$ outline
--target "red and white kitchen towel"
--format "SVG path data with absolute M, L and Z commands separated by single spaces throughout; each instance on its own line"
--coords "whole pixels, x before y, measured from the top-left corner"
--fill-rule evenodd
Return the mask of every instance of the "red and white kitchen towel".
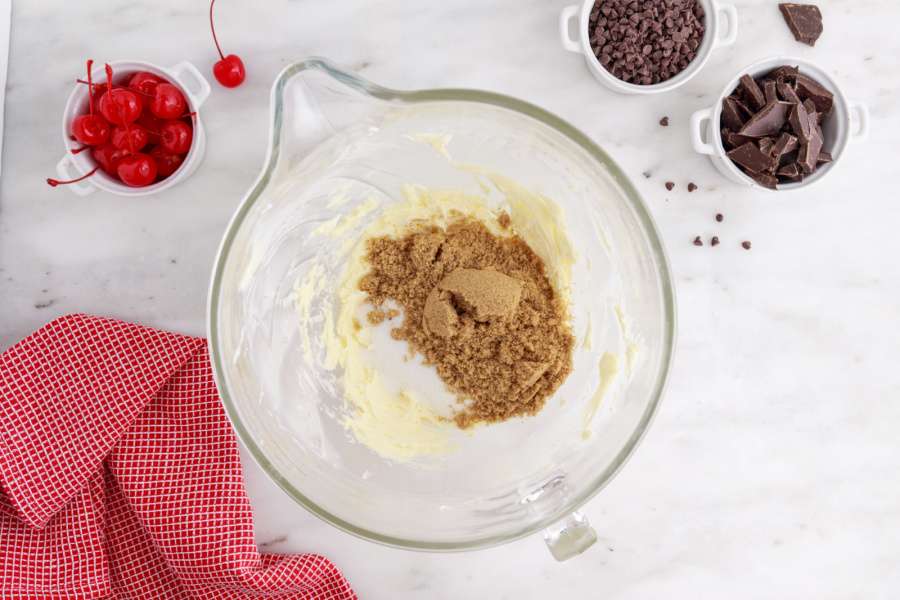
M 0 355 L 0 598 L 235 599 L 263 598 L 344 599 L 356 596 L 335 566 L 322 556 L 260 554 L 254 542 L 251 510 L 244 488 L 237 441 L 218 398 L 204 340 L 102 318 L 74 314 L 54 321 Z

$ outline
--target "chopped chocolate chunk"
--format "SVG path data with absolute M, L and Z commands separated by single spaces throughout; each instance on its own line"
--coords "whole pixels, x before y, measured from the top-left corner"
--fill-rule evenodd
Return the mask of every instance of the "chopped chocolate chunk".
M 803 143 L 808 142 L 811 134 L 809 123 L 808 113 L 803 104 L 794 104 L 789 119 L 790 125 L 793 132 Z
M 674 187 L 675 186 L 674 182 L 670 181 L 666 181 L 668 182 L 665 182 L 665 188 L 669 191 L 671 191 Z
M 742 127 L 746 119 L 742 116 L 742 112 L 739 101 L 736 100 L 730 97 L 728 97 L 723 100 L 722 111 L 722 121 L 727 128 L 733 131 L 737 131 Z
M 771 189 L 777 189 L 778 178 L 768 173 L 748 173 L 749 176 L 762 186 Z
M 790 110 L 793 105 L 789 103 L 780 101 L 776 101 L 766 105 L 749 120 L 744 125 L 738 132 L 741 135 L 752 137 L 763 137 L 777 134 L 785 124 Z
M 786 153 L 781 156 L 779 160 L 779 166 L 784 166 L 792 163 L 796 163 L 798 159 L 799 153 L 799 141 L 798 143 L 798 147 L 794 150 Z
M 719 245 L 720 241 L 718 237 L 719 236 L 712 236 L 711 240 L 710 241 L 711 246 L 715 247 L 715 246 Z
M 833 157 L 829 152 L 821 151 L 817 159 L 817 164 L 821 165 L 822 164 L 830 163 L 833 161 Z
M 693 245 L 696 246 L 703 246 L 703 244 L 702 240 L 700 236 L 696 236 L 693 241 Z
M 763 85 L 763 89 L 766 102 L 768 104 L 772 103 L 777 101 L 776 82 L 775 80 L 766 80 Z
M 687 186 L 687 190 L 688 192 L 692 192 L 699 188 L 698 187 L 698 186 L 692 182 L 689 182 Z
M 743 241 L 741 244 L 742 248 L 746 250 L 750 250 L 752 246 L 752 245 L 750 241 Z
M 772 156 L 763 153 L 753 142 L 749 142 L 727 153 L 727 156 L 734 162 L 752 174 L 764 172 L 773 169 L 777 163 Z
M 746 143 L 755 141 L 752 138 L 746 137 L 724 129 L 723 134 L 723 141 L 728 148 L 736 148 Z
M 765 154 L 774 154 L 771 152 L 775 144 L 774 138 L 766 137 L 758 140 L 758 145 L 761 151 Z
M 796 79 L 797 91 L 799 97 L 804 100 L 808 99 L 812 101 L 818 111 L 825 115 L 829 114 L 833 105 L 833 94 L 820 84 L 806 75 L 798 74 Z
M 764 94 L 754 79 L 746 74 L 740 78 L 738 88 L 742 92 L 742 96 L 747 102 L 750 107 L 756 110 L 762 109 L 765 104 L 765 98 Z
M 665 116 L 660 119 L 659 124 L 660 126 L 667 127 L 669 124 L 669 117 Z
M 814 132 L 810 137 L 807 143 L 801 146 L 798 163 L 805 174 L 809 174 L 813 172 L 817 165 L 818 157 L 822 148 L 823 142 L 822 138 L 818 132 Z
M 784 166 L 775 173 L 780 177 L 789 181 L 800 181 L 802 178 L 802 174 L 798 166 L 795 162 Z
M 778 161 L 784 154 L 794 151 L 798 146 L 798 139 L 794 136 L 784 131 L 778 139 L 772 149 L 771 153 Z
M 720 213 L 717 213 L 715 216 L 715 220 L 720 223 L 723 222 L 724 218 L 724 215 Z
M 817 5 L 808 4 L 781 3 L 779 8 L 785 21 L 796 41 L 813 46 L 823 32 L 822 15 Z
M 777 80 L 780 79 L 791 83 L 795 82 L 796 78 L 799 73 L 799 67 L 785 65 L 777 68 L 768 73 L 766 77 Z
M 794 88 L 788 83 L 782 79 L 777 81 L 777 90 L 783 100 L 790 103 L 799 104 L 801 101 Z

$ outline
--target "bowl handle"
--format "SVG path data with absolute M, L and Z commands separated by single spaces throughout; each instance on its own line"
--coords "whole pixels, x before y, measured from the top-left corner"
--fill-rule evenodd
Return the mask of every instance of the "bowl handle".
M 185 91 L 191 96 L 192 103 L 196 109 L 204 103 L 211 91 L 210 85 L 197 68 L 191 63 L 186 61 L 182 61 L 169 69 L 176 77 L 184 82 Z
M 572 513 L 562 520 L 543 530 L 543 536 L 546 544 L 551 553 L 556 560 L 562 562 L 579 555 L 593 545 L 597 539 L 597 535 L 585 516 L 576 511 Z
M 869 129 L 869 112 L 867 106 L 861 103 L 849 101 L 849 112 L 851 117 L 851 121 L 856 123 L 856 129 L 851 134 L 852 139 L 856 141 L 863 141 L 868 137 Z
M 689 126 L 692 145 L 694 149 L 697 153 L 708 155 L 713 155 L 716 153 L 715 148 L 711 143 L 704 141 L 703 137 L 706 124 L 711 118 L 713 110 L 711 107 L 694 112 L 691 117 Z
M 573 39 L 570 35 L 570 24 L 573 18 L 577 16 L 580 8 L 578 5 L 571 5 L 564 8 L 560 14 L 559 25 L 561 42 L 564 49 L 576 53 L 581 53 L 580 38 L 580 34 L 578 39 Z
M 728 4 L 718 6 L 714 5 L 714 9 L 719 13 L 719 17 L 723 19 L 723 22 L 727 22 L 727 29 L 725 35 L 718 36 L 714 41 L 713 47 L 717 48 L 729 46 L 735 43 L 738 35 L 738 14 L 735 6 Z
M 74 167 L 71 155 L 67 154 L 57 163 L 56 172 L 61 180 L 70 180 L 79 177 L 82 173 L 76 173 L 71 169 Z M 89 178 L 85 180 L 68 184 L 64 186 L 79 196 L 86 196 L 98 190 L 94 185 L 90 183 Z

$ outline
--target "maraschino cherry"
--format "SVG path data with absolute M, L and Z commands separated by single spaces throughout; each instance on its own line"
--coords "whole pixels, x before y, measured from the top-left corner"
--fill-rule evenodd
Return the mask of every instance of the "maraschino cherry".
M 211 0 L 210 7 L 210 25 L 214 42 L 220 58 L 214 65 L 213 70 L 214 75 L 218 82 L 225 87 L 232 88 L 239 86 L 245 80 L 245 69 L 242 60 L 235 54 L 224 55 L 217 39 L 213 17 L 213 11 L 215 0 Z
M 125 88 L 113 88 L 112 81 L 112 69 L 108 63 L 105 67 L 107 78 L 107 91 L 100 97 L 99 108 L 101 113 L 108 122 L 118 125 L 125 125 L 134 121 L 139 117 L 142 111 L 142 103 L 139 95 L 133 91 Z
M 95 114 L 94 107 L 94 100 L 92 78 L 91 72 L 93 61 L 89 59 L 86 64 L 88 83 L 89 81 L 89 91 L 88 95 L 89 103 L 89 113 L 75 117 L 72 124 L 72 133 L 76 140 L 87 146 L 93 146 L 105 143 L 109 137 L 110 133 L 110 128 L 108 123 L 102 116 Z
M 155 181 L 157 174 L 157 164 L 151 156 L 139 152 L 126 155 L 119 163 L 116 170 L 118 175 L 122 182 L 131 187 L 143 187 L 151 184 Z

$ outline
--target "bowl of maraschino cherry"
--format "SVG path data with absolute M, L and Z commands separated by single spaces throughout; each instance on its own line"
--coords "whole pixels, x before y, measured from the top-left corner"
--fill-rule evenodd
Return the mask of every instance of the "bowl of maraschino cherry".
M 95 69 L 92 61 L 88 59 L 85 79 L 78 79 L 67 103 L 62 126 L 66 154 L 56 167 L 60 179 L 47 179 L 50 186 L 65 185 L 81 196 L 100 188 L 118 195 L 141 196 L 165 190 L 190 175 L 198 165 L 205 149 L 205 137 L 198 110 L 210 92 L 210 86 L 197 69 L 187 61 L 166 69 L 144 62 L 114 62 Z

